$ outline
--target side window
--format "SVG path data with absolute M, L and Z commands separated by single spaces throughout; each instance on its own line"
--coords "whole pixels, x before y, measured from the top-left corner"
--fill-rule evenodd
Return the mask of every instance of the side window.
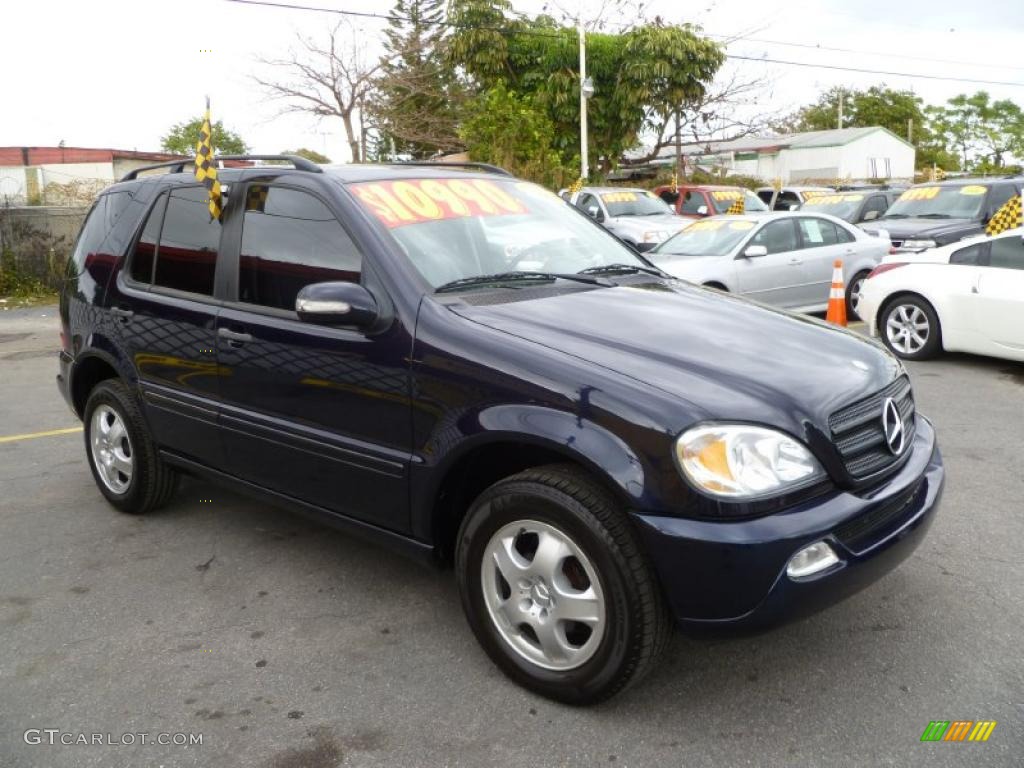
M 217 256 L 221 233 L 221 223 L 210 218 L 207 193 L 203 186 L 172 190 L 169 195 L 160 236 L 153 286 L 178 290 L 201 295 L 212 295 Z
M 836 244 L 837 240 L 836 228 L 833 223 L 823 219 L 815 218 L 799 218 L 798 222 L 800 229 L 803 248 L 816 248 Z
M 162 193 L 150 212 L 141 235 L 134 248 L 131 259 L 129 272 L 131 279 L 137 282 L 147 284 L 152 283 L 157 247 L 167 195 Z
M 767 223 L 752 239 L 749 244 L 764 245 L 769 254 L 779 253 L 798 249 L 793 219 L 783 219 Z
M 855 242 L 856 238 L 854 234 L 841 225 L 837 224 L 835 226 L 836 237 L 837 243 L 844 243 Z
M 239 270 L 239 301 L 272 308 L 294 311 L 298 291 L 310 284 L 333 281 L 359 282 L 361 273 L 361 255 L 344 229 L 325 204 L 312 194 L 288 188 L 262 185 L 250 185 L 246 195 L 246 210 L 244 215 Z
M 985 245 L 980 243 L 954 251 L 950 256 L 949 263 L 963 265 L 978 265 L 981 259 Z
M 989 216 L 993 215 L 1012 197 L 1019 194 L 1016 188 L 1010 184 L 999 184 L 992 187 L 989 197 L 988 210 Z
M 584 193 L 578 197 L 576 205 L 581 210 L 587 213 L 587 209 L 592 206 L 598 206 L 599 208 L 596 198 L 591 193 Z
M 798 205 L 802 202 L 799 197 L 795 192 L 789 191 L 781 191 L 776 199 L 775 210 L 780 211 L 790 210 L 792 205 Z
M 872 218 L 876 218 L 884 213 L 888 209 L 888 204 L 884 195 L 874 195 L 869 198 L 865 204 L 861 218 L 867 219 L 870 212 L 877 211 L 877 215 Z
M 990 253 L 989 266 L 996 268 L 1024 270 L 1024 238 L 1015 233 L 1014 235 L 993 239 L 990 244 Z
M 124 192 L 112 192 L 100 196 L 88 214 L 81 230 L 69 263 L 69 275 L 77 275 L 88 266 L 89 257 L 99 251 L 113 227 L 131 199 L 130 193 Z
M 687 191 L 685 199 L 680 212 L 684 214 L 698 214 L 699 207 L 706 204 L 703 193 L 695 191 Z
M 758 196 L 766 205 L 770 204 L 773 192 L 773 190 L 769 189 L 766 190 L 762 189 L 757 191 Z
M 680 195 L 680 192 L 672 192 L 671 189 L 666 189 L 659 192 L 659 197 L 665 202 L 673 207 L 675 207 Z

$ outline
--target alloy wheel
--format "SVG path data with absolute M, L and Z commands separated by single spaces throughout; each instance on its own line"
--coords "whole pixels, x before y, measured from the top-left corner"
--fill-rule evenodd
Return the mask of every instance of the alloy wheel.
M 564 532 L 548 524 L 531 520 L 521 520 L 503 526 L 490 539 L 484 551 L 481 567 L 483 595 L 490 616 L 503 641 L 523 658 L 545 669 L 560 671 L 574 669 L 586 663 L 599 648 L 606 626 L 605 598 L 595 568 L 579 546 Z
M 130 486 L 134 470 L 134 461 L 131 443 L 124 422 L 119 414 L 109 405 L 103 404 L 96 408 L 92 416 L 90 428 L 90 445 L 92 458 L 98 475 L 106 487 L 115 494 L 124 494 Z
M 927 316 L 921 308 L 912 304 L 901 304 L 894 307 L 888 314 L 886 321 L 886 332 L 888 341 L 895 350 L 901 353 L 911 355 L 917 354 L 927 343 L 931 330 Z

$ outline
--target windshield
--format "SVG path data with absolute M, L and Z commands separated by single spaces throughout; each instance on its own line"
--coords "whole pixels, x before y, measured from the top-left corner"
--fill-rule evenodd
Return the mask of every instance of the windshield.
M 513 180 L 468 178 L 406 179 L 349 184 L 350 188 L 364 207 L 390 232 L 415 268 L 433 288 L 468 278 L 512 272 L 578 273 L 583 270 L 612 265 L 634 265 L 640 268 L 647 266 L 633 251 L 547 190 L 534 184 Z
M 621 191 L 607 192 L 599 194 L 611 217 L 628 216 L 671 215 L 673 211 L 666 203 L 649 191 L 643 190 L 625 190 Z
M 711 190 L 710 194 L 716 212 L 721 214 L 726 212 L 737 200 L 743 200 L 744 213 L 757 212 L 765 212 L 769 209 L 760 198 L 752 192 L 748 190 L 737 188 L 738 189 Z
M 916 187 L 906 190 L 881 218 L 885 219 L 915 217 L 954 218 L 975 219 L 980 213 L 988 187 L 982 185 L 957 186 L 934 186 Z
M 656 263 L 680 256 L 704 257 L 711 256 L 721 256 L 729 253 L 737 244 L 751 233 L 755 226 L 755 222 L 741 219 L 719 219 L 715 218 L 697 221 L 684 229 L 649 253 L 649 257 Z
M 848 193 L 845 194 L 821 195 L 809 198 L 799 209 L 803 212 L 810 211 L 830 214 L 848 220 L 852 219 L 855 215 L 864 198 L 864 194 L 856 193 Z

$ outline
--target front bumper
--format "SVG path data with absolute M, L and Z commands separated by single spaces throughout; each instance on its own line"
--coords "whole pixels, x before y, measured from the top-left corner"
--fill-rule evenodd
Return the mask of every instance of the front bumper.
M 761 628 L 804 616 L 834 603 L 873 583 L 908 557 L 922 541 L 934 517 L 943 489 L 945 472 L 932 425 L 920 414 L 911 454 L 902 468 L 882 485 L 862 494 L 838 490 L 773 516 L 733 522 L 683 519 L 640 514 L 635 516 L 676 621 L 685 626 Z M 785 574 L 788 561 L 802 547 L 823 540 L 829 543 L 841 561 L 828 570 L 796 581 Z

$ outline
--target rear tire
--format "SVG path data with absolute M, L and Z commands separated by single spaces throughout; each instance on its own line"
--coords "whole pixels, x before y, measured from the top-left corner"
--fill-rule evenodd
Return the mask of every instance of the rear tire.
M 457 579 L 465 613 L 476 637 L 496 665 L 514 681 L 546 697 L 571 704 L 591 704 L 610 697 L 641 678 L 654 667 L 670 636 L 671 624 L 652 569 L 625 514 L 610 493 L 574 465 L 551 465 L 522 472 L 492 485 L 473 504 L 459 531 L 456 556 Z
M 121 511 L 131 514 L 143 514 L 164 504 L 172 497 L 178 486 L 179 474 L 160 459 L 151 434 L 132 391 L 125 383 L 117 379 L 108 379 L 99 383 L 90 393 L 83 414 L 86 455 L 96 484 L 108 502 Z
M 860 316 L 858 311 L 861 293 L 863 289 L 863 283 L 870 271 L 865 270 L 855 274 L 850 280 L 846 290 L 846 310 L 848 318 L 855 318 L 863 320 Z
M 907 294 L 890 299 L 879 314 L 879 334 L 884 344 L 898 357 L 909 360 L 925 360 L 936 356 L 942 350 L 941 337 L 941 326 L 937 315 L 929 302 L 917 295 Z

